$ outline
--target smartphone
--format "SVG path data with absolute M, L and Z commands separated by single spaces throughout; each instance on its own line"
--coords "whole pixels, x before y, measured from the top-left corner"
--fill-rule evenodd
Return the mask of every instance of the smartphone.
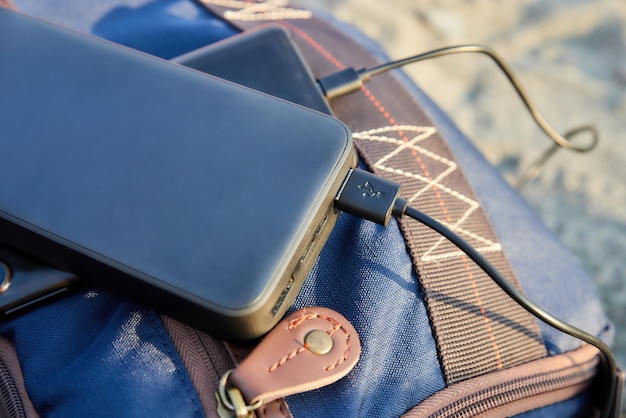
M 267 24 L 262 26 L 248 30 L 215 43 L 174 58 L 173 61 L 178 63 L 257 90 L 328 114 L 333 113 L 304 58 L 288 31 L 282 26 L 275 24 Z
M 253 339 L 269 331 L 291 304 L 338 217 L 333 201 L 348 171 L 355 165 L 351 135 L 345 124 L 329 116 L 139 52 L 9 11 L 0 9 L 0 116 L 0 179 L 0 241 L 66 271 L 144 303 L 221 338 L 236 340 Z

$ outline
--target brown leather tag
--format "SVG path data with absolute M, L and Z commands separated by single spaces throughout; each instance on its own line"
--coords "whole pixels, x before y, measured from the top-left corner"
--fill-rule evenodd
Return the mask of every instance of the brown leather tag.
M 336 312 L 326 308 L 317 307 L 303 309 L 291 314 L 278 324 L 234 371 L 231 376 L 231 383 L 240 390 L 249 405 L 261 400 L 265 403 L 281 397 L 315 389 L 333 383 L 346 375 L 355 365 L 359 358 L 361 349 L 359 339 L 355 329 L 345 318 Z

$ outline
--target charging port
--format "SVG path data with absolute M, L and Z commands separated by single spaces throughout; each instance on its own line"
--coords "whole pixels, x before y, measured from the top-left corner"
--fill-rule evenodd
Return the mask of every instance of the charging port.
M 301 258 L 299 263 L 301 264 L 306 262 L 307 258 L 310 254 L 317 240 L 324 228 L 328 220 L 328 214 L 327 214 L 322 221 L 315 231 L 313 236 Z
M 293 276 L 291 276 L 285 287 L 282 291 L 279 297 L 277 302 L 274 306 L 272 310 L 272 315 L 274 316 L 279 312 L 280 308 L 284 302 L 289 292 L 293 286 L 295 282 L 295 280 Z
M 281 292 L 272 310 L 274 316 L 279 312 L 284 302 L 289 299 L 289 292 L 295 287 L 299 289 L 324 245 L 333 228 L 338 216 L 339 212 L 334 209 L 334 206 L 331 206 L 321 221 L 315 229 L 310 240 L 297 263 L 290 278 Z

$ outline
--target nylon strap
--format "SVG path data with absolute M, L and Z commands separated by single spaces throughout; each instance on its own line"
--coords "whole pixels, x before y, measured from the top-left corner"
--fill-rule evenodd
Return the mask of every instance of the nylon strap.
M 336 116 L 351 127 L 360 156 L 372 172 L 401 184 L 403 188 L 402 196 L 420 210 L 448 225 L 482 253 L 497 268 L 519 288 L 518 283 L 494 232 L 473 191 L 444 140 L 420 107 L 392 74 L 383 74 L 373 78 L 361 91 L 334 100 L 331 105 Z M 515 303 L 472 262 L 451 244 L 429 229 L 410 219 L 401 219 L 400 224 L 428 307 L 446 382 L 450 384 L 547 356 L 537 324 L 533 317 Z M 291 8 L 278 1 L 259 2 L 223 0 L 200 0 L 208 9 L 244 30 L 268 22 L 278 23 L 289 29 L 316 77 L 322 77 L 349 66 L 358 68 L 375 66 L 378 62 L 368 51 L 334 27 L 307 11 Z

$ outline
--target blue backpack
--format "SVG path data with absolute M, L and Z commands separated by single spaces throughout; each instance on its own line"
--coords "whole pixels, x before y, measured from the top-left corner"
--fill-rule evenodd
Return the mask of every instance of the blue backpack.
M 350 416 L 494 416 L 561 417 L 593 414 L 606 389 L 601 356 L 595 349 L 537 320 L 493 290 L 492 282 L 453 248 L 425 228 L 394 220 L 386 227 L 343 213 L 289 312 L 320 305 L 338 312 L 354 326 L 361 342 L 361 358 L 351 372 L 333 384 L 285 397 L 276 408 L 257 409 L 256 415 L 305 417 Z M 217 415 L 216 393 L 221 375 L 245 356 L 241 348 L 222 341 L 101 288 L 82 288 L 0 322 L 0 410 L 7 416 L 111 417 L 160 416 L 200 417 Z M 508 276 L 514 277 L 528 298 L 562 319 L 610 344 L 615 333 L 583 268 L 542 223 L 527 204 L 437 106 L 402 73 L 382 76 L 350 97 L 330 101 L 333 113 L 351 127 L 364 168 L 407 184 L 406 194 L 417 197 L 423 211 L 436 213 L 453 198 L 467 207 L 461 212 L 449 211 L 450 223 L 466 233 L 467 240 L 487 255 L 502 254 L 494 264 Z M 370 65 L 385 55 L 378 45 L 344 24 L 268 2 L 254 10 L 249 2 L 168 0 L 84 1 L 72 5 L 20 0 L 15 5 L 21 11 L 167 59 L 171 59 L 229 37 L 272 19 L 290 31 L 317 78 L 353 65 Z M 411 176 L 393 165 L 405 149 L 417 170 Z M 482 234 L 472 232 L 478 223 L 488 225 Z M 398 144 L 402 149 L 371 148 Z

